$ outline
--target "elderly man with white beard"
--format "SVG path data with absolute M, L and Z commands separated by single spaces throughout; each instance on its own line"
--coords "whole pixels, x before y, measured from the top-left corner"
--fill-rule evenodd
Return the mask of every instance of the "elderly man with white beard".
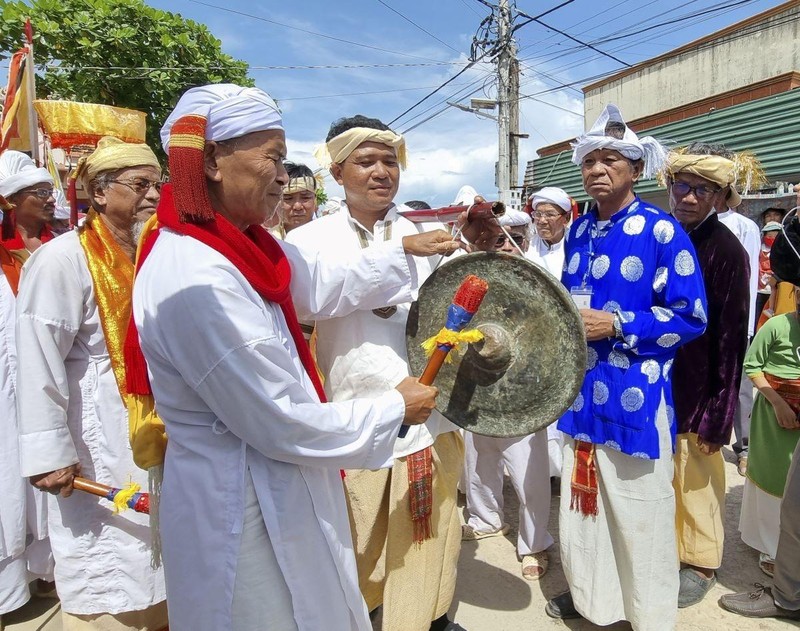
M 17 347 L 19 356 L 17 387 L 21 472 L 36 487 L 49 493 L 49 533 L 56 563 L 55 572 L 65 631 L 92 629 L 161 630 L 167 622 L 163 571 L 151 568 L 151 534 L 147 518 L 132 511 L 114 515 L 113 506 L 82 492 L 71 497 L 74 476 L 81 474 L 117 488 L 132 482 L 147 487 L 147 475 L 136 468 L 128 444 L 128 418 L 125 401 L 123 341 L 130 314 L 135 248 L 135 227 L 155 212 L 161 183 L 160 165 L 149 147 L 108 137 L 76 168 L 90 197 L 91 207 L 83 227 L 59 237 L 32 255 L 24 267 L 17 304 Z
M 328 402 L 297 317 L 319 320 L 411 301 L 418 283 L 413 257 L 452 253 L 462 246 L 443 230 L 411 235 L 364 250 L 324 252 L 277 241 L 261 226 L 274 213 L 289 177 L 283 163 L 287 149 L 282 117 L 276 103 L 262 90 L 221 83 L 187 90 L 162 128 L 162 140 L 169 155 L 171 183 L 164 189 L 157 213 L 158 228 L 144 234 L 133 302 L 135 329 L 129 329 L 126 357 L 127 387 L 141 397 L 153 396 L 170 440 L 165 457 L 160 520 L 171 627 L 179 631 L 249 631 L 263 628 L 300 631 L 372 629 L 359 588 L 340 469 L 379 468 L 389 465 L 401 423 L 421 425 L 432 411 L 437 390 L 408 377 L 380 394 Z

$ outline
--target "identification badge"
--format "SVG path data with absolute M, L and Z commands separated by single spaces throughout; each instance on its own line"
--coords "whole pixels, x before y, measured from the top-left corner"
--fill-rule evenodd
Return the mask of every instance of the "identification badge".
M 591 299 L 593 292 L 591 287 L 581 286 L 571 287 L 570 293 L 575 304 L 578 309 L 591 309 Z

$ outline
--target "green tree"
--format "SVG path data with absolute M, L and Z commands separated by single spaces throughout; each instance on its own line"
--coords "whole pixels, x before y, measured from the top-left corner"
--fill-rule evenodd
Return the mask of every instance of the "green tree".
M 0 58 L 8 57 L 23 44 L 25 19 L 30 17 L 33 28 L 38 98 L 54 98 L 108 104 L 147 112 L 147 141 L 154 150 L 160 149 L 159 129 L 181 94 L 188 88 L 209 83 L 229 82 L 250 86 L 254 83 L 247 76 L 248 65 L 222 52 L 221 43 L 205 26 L 176 14 L 156 9 L 139 0 L 34 0 L 30 3 L 0 0 Z

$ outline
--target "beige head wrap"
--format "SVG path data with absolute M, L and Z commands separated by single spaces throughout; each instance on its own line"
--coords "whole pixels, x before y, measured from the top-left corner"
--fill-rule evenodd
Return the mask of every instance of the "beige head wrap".
M 741 202 L 741 198 L 733 186 L 735 179 L 735 170 L 733 161 L 720 156 L 708 155 L 681 154 L 672 152 L 668 157 L 667 174 L 672 180 L 677 173 L 687 173 L 701 177 L 723 188 L 731 185 L 731 194 L 727 202 L 730 207 L 737 207 Z
M 80 178 L 86 184 L 91 181 L 101 172 L 117 170 L 124 168 L 140 166 L 152 166 L 160 171 L 160 165 L 154 153 L 146 144 L 128 143 L 114 137 L 106 136 L 99 141 L 96 150 L 87 157 L 81 159 L 72 175 L 73 178 Z
M 405 169 L 407 162 L 406 146 L 404 137 L 389 130 L 380 130 L 369 128 L 357 127 L 348 130 L 317 147 L 314 153 L 322 168 L 327 169 L 333 163 L 341 164 L 358 146 L 365 142 L 373 142 L 383 144 L 396 149 L 397 157 L 401 168 Z
M 300 177 L 291 178 L 283 189 L 284 194 L 289 195 L 304 191 L 308 191 L 313 193 L 316 192 L 317 182 L 315 178 L 311 176 L 304 176 Z

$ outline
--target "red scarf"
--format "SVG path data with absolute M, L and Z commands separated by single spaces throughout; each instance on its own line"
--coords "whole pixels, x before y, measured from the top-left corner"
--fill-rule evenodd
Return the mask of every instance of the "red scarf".
M 11 251 L 20 250 L 25 250 L 26 248 L 25 244 L 19 231 L 19 229 L 15 228 L 13 234 L 10 238 L 2 240 L 2 245 L 7 249 Z M 54 237 L 48 225 L 44 224 L 41 230 L 39 237 L 42 243 L 43 244 L 53 239 Z M 3 233 L 7 233 L 5 229 Z
M 166 227 L 180 234 L 194 238 L 210 247 L 224 256 L 241 272 L 263 299 L 278 304 L 283 313 L 302 363 L 321 401 L 325 402 L 326 398 L 313 358 L 298 321 L 289 289 L 291 277 L 290 264 L 278 242 L 262 226 L 252 226 L 243 232 L 219 214 L 215 214 L 214 219 L 204 223 L 181 222 L 175 205 L 171 185 L 164 185 L 157 211 L 159 227 Z M 147 375 L 146 363 L 142 354 L 137 331 L 133 318 L 131 318 L 125 345 L 126 377 L 128 392 L 147 395 L 152 393 Z M 137 273 L 151 251 L 160 231 L 156 230 L 147 239 L 143 245 L 137 265 Z

